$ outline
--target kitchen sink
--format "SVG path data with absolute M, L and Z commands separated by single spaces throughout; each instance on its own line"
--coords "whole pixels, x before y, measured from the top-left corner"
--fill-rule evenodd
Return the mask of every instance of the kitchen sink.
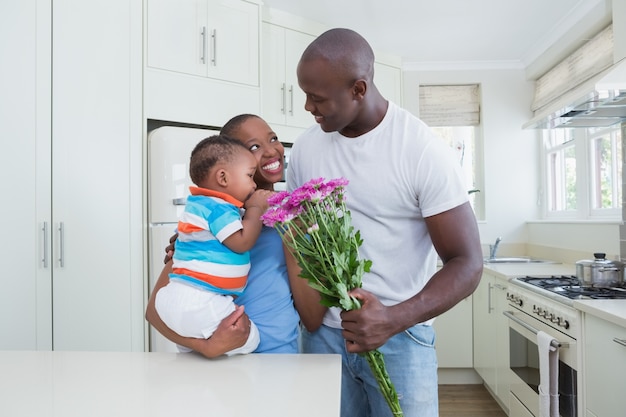
M 493 258 L 485 258 L 483 263 L 490 264 L 497 264 L 518 263 L 551 263 L 553 264 L 558 262 L 547 260 L 528 257 L 497 257 Z

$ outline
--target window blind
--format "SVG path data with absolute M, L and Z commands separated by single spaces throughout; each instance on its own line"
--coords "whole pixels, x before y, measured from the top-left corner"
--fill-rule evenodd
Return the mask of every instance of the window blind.
M 542 76 L 536 80 L 534 98 L 530 110 L 536 111 L 546 106 L 563 95 L 599 73 L 613 64 L 613 29 L 611 24 Z
M 480 124 L 480 93 L 478 84 L 473 84 L 469 85 L 419 85 L 419 117 L 428 125 L 433 127 L 450 126 L 475 126 Z

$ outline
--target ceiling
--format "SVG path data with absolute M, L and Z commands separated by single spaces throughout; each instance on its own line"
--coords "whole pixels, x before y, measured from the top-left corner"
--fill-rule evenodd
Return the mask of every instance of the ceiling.
M 327 0 L 305 1 L 281 0 L 262 0 L 265 6 L 287 12 L 323 24 L 328 27 L 345 27 L 355 30 L 364 36 L 376 50 L 401 57 L 405 69 L 456 67 L 499 67 L 524 68 L 531 74 L 544 72 L 608 24 L 611 20 L 611 0 L 363 0 Z

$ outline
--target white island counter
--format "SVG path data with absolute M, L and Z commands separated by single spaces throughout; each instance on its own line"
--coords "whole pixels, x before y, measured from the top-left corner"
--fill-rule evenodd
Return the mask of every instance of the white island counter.
M 226 357 L 210 360 L 196 354 L 122 352 L 0 351 L 0 416 L 15 417 L 29 416 L 46 417 L 113 417 L 172 417 L 195 416 L 234 417 L 245 416 L 339 416 L 341 365 L 340 355 L 255 354 Z

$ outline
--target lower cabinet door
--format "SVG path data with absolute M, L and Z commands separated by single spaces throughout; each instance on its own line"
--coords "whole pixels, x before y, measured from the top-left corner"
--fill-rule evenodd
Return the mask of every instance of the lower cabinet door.
M 509 403 L 510 401 L 509 417 L 535 417 L 514 395 L 509 393 Z

